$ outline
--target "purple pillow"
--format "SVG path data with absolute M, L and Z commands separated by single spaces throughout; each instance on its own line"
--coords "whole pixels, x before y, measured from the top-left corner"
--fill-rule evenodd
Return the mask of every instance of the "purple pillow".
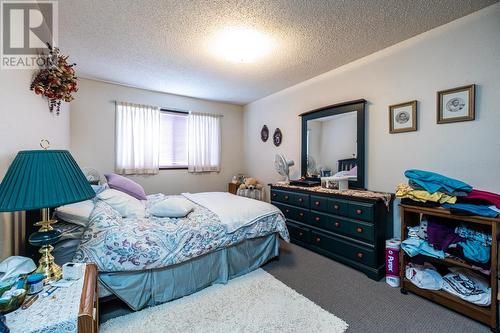
M 144 190 L 142 186 L 128 178 L 113 173 L 111 174 L 105 174 L 109 187 L 116 190 L 123 192 L 140 200 L 147 200 L 146 195 Z

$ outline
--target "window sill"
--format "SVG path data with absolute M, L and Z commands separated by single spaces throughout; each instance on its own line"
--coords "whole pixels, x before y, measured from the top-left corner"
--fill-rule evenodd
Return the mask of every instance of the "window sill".
M 178 166 L 180 167 L 160 167 L 159 170 L 188 170 L 188 167 Z

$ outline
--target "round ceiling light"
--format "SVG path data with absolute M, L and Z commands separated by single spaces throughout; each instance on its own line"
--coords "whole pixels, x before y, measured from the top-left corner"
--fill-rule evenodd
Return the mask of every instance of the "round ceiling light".
M 272 39 L 257 30 L 243 27 L 232 27 L 230 28 L 226 28 L 216 33 L 211 44 L 214 54 L 229 61 L 237 63 L 250 63 L 255 61 L 269 53 L 273 47 Z

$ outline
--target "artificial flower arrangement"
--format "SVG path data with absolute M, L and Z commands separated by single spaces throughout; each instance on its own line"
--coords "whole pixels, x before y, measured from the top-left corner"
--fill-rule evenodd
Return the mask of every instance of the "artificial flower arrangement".
M 70 102 L 75 98 L 71 95 L 78 90 L 77 85 L 77 77 L 74 69 L 75 63 L 70 64 L 67 62 L 68 56 L 63 56 L 59 54 L 59 48 L 53 47 L 47 42 L 48 49 L 49 51 L 47 55 L 43 55 L 44 59 L 44 67 L 35 76 L 29 88 L 37 94 L 47 98 L 48 100 L 50 113 L 55 110 L 58 116 L 60 112 L 61 101 Z

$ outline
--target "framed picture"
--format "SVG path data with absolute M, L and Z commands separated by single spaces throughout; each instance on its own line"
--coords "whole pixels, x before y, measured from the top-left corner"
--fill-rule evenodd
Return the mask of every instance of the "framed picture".
M 437 92 L 437 124 L 466 121 L 470 121 L 475 119 L 475 86 L 473 83 L 472 85 L 464 86 Z
M 264 143 L 265 142 L 268 140 L 269 136 L 269 130 L 267 126 L 268 125 L 264 125 L 262 129 L 261 130 L 261 139 Z
M 276 128 L 274 133 L 273 136 L 273 142 L 276 147 L 280 146 L 282 142 L 282 133 L 280 129 L 278 128 Z
M 417 101 L 411 101 L 407 102 L 389 106 L 389 132 L 392 134 L 406 132 L 417 131 Z

